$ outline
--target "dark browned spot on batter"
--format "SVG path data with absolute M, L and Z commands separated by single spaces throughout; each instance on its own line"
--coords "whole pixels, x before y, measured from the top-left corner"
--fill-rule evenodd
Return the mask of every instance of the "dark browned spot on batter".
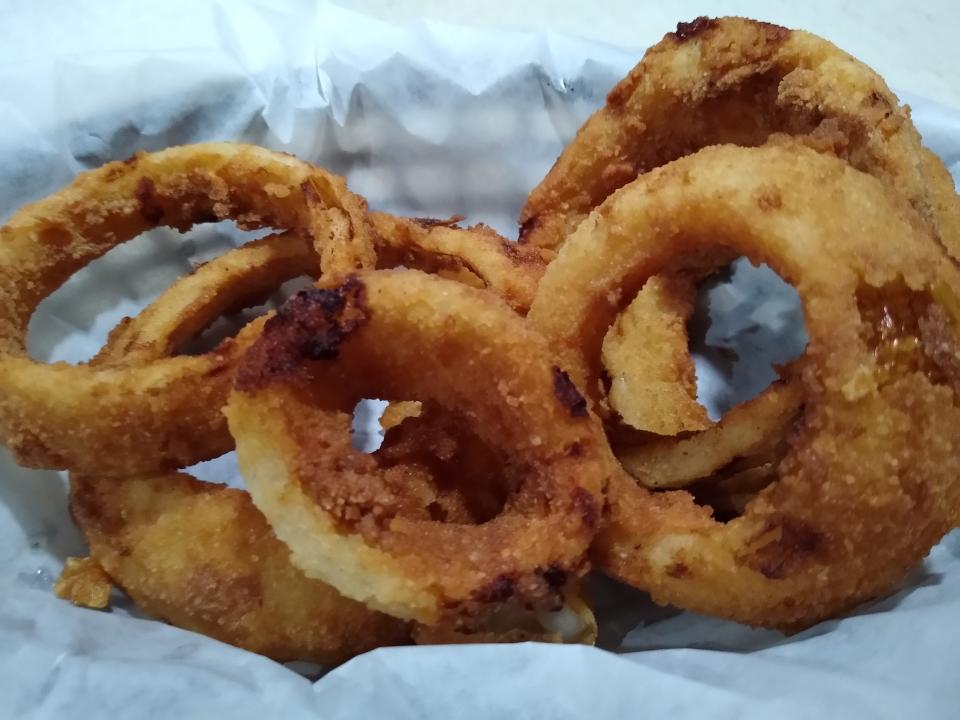
M 527 262 L 531 259 L 531 254 L 521 252 L 521 247 L 515 242 L 504 239 L 501 243 L 502 253 L 516 263 Z
M 372 312 L 366 301 L 366 288 L 359 278 L 351 276 L 340 286 L 332 289 L 310 288 L 297 293 L 279 308 L 276 315 L 265 323 L 263 333 L 248 353 L 246 362 L 242 364 L 237 374 L 236 387 L 241 390 L 261 387 L 273 378 L 287 374 L 299 366 L 303 359 L 319 361 L 338 358 L 340 344 L 354 331 L 367 322 Z
M 430 229 L 436 227 L 454 227 L 460 222 L 465 219 L 463 215 L 456 215 L 446 219 L 419 217 L 412 218 L 412 221 L 419 226 L 426 229 Z
M 311 181 L 305 180 L 300 184 L 300 188 L 303 194 L 304 198 L 308 205 L 319 204 L 321 200 L 319 193 Z
M 207 208 L 197 208 L 192 211 L 192 215 L 188 218 L 188 222 L 193 225 L 203 224 L 217 222 L 224 218 L 217 214 L 213 209 Z
M 485 586 L 478 589 L 472 593 L 472 599 L 480 603 L 497 603 L 506 601 L 512 597 L 516 589 L 516 580 L 511 576 L 507 574 L 501 574 L 495 578 Z
M 106 182 L 113 182 L 129 173 L 132 168 L 126 164 L 127 160 L 121 163 L 112 163 L 104 167 L 103 172 L 104 173 L 103 177 Z
M 146 221 L 154 225 L 159 224 L 162 219 L 164 214 L 164 210 L 158 198 L 155 184 L 151 178 L 143 177 L 139 181 L 135 190 L 135 196 L 139 204 L 139 209 L 142 216 Z
M 555 395 L 573 417 L 587 417 L 587 404 L 585 399 L 576 387 L 566 372 L 557 367 L 553 367 L 553 382 Z
M 529 242 L 528 236 L 536 231 L 541 226 L 541 220 L 539 216 L 533 216 L 522 223 L 520 229 L 518 241 L 520 243 L 524 243 Z
M 543 258 L 540 253 L 531 248 L 526 247 L 517 242 L 505 239 L 501 241 L 501 247 L 504 255 L 515 265 L 544 265 Z
M 769 520 L 759 535 L 776 533 L 776 537 L 769 542 L 753 551 L 740 560 L 746 565 L 756 570 L 769 579 L 782 579 L 802 566 L 817 553 L 823 543 L 820 534 L 801 520 L 790 516 L 780 516 Z
M 875 90 L 869 94 L 865 100 L 865 103 L 870 107 L 883 110 L 885 115 L 889 115 L 892 111 L 892 107 L 890 101 L 879 92 Z
M 788 28 L 772 23 L 759 21 L 755 21 L 758 26 L 764 30 L 765 34 L 765 39 L 767 42 L 782 43 L 789 37 L 792 31 Z
M 574 442 L 565 447 L 565 454 L 569 457 L 579 457 L 584 454 L 584 450 L 583 446 L 581 442 Z
M 139 151 L 122 161 L 124 165 L 128 166 L 130 169 L 136 166 L 142 153 Z
M 41 244 L 56 247 L 64 247 L 70 244 L 72 240 L 72 236 L 71 232 L 62 226 L 55 225 L 43 228 L 38 234 L 38 238 Z
M 536 572 L 541 575 L 545 582 L 551 590 L 559 590 L 567 583 L 567 572 L 560 566 L 554 564 L 544 568 L 538 568 Z
M 665 568 L 665 573 L 670 577 L 679 579 L 690 577 L 691 573 L 687 565 L 681 562 L 676 562 Z
M 581 487 L 577 486 L 571 492 L 571 500 L 576 511 L 580 516 L 585 527 L 592 530 L 596 528 L 599 523 L 600 515 L 600 509 L 595 497 L 589 492 Z
M 701 15 L 690 22 L 682 22 L 678 23 L 675 32 L 668 34 L 668 37 L 672 37 L 679 42 L 685 42 L 713 27 L 718 24 L 716 20 Z
M 782 197 L 775 187 L 761 189 L 756 198 L 758 207 L 763 211 L 778 210 L 782 208 Z
M 955 393 L 960 394 L 960 349 L 955 331 L 955 326 L 946 310 L 941 305 L 933 304 L 928 307 L 927 312 L 918 319 L 921 343 L 925 354 L 940 370 L 944 378 L 953 389 Z

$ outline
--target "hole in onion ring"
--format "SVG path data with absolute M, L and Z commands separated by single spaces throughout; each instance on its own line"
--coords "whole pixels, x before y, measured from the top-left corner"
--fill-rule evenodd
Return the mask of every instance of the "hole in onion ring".
M 299 291 L 313 284 L 314 280 L 309 275 L 303 275 L 283 283 L 264 303 L 253 299 L 238 302 L 236 308 L 218 318 L 182 347 L 175 350 L 174 355 L 199 355 L 211 351 L 227 338 L 235 337 L 238 332 L 253 320 L 280 306 L 287 299 Z M 248 305 L 249 301 L 257 304 Z
M 373 453 L 380 447 L 383 441 L 383 431 L 380 420 L 388 405 L 387 401 L 376 399 L 362 399 L 355 405 L 352 416 L 351 431 L 351 447 L 355 450 L 365 453 Z
M 417 401 L 389 401 L 365 398 L 357 402 L 352 413 L 350 445 L 353 449 L 374 456 L 382 468 L 402 468 L 410 485 L 416 489 L 430 518 L 435 521 L 481 524 L 495 517 L 503 510 L 508 490 L 502 474 L 500 457 L 471 431 L 464 422 L 435 405 L 424 405 Z
M 407 474 L 407 482 L 423 495 L 427 512 L 432 520 L 468 524 L 481 524 L 494 518 L 503 511 L 509 489 L 500 455 L 476 435 L 462 419 L 435 404 L 406 401 L 390 404 L 380 419 L 383 429 L 382 443 L 374 453 L 382 469 L 401 467 Z
M 85 362 L 93 357 L 106 340 L 108 332 L 124 317 L 135 315 L 183 275 L 193 270 L 197 264 L 213 259 L 231 248 L 270 234 L 270 228 L 253 231 L 241 231 L 231 220 L 197 226 L 183 234 L 172 228 L 156 228 L 112 249 L 77 272 L 53 293 L 42 301 L 30 321 L 28 337 L 28 351 L 31 357 L 47 361 L 61 361 L 73 364 Z M 80 328 L 90 340 L 82 343 L 64 341 Z
M 740 258 L 724 269 L 710 276 L 699 285 L 694 313 L 687 325 L 691 351 L 696 369 L 698 401 L 706 407 L 711 420 L 719 420 L 735 405 L 755 398 L 780 377 L 775 367 L 785 365 L 801 356 L 808 342 L 800 300 L 796 290 L 766 265 L 754 266 L 747 258 Z

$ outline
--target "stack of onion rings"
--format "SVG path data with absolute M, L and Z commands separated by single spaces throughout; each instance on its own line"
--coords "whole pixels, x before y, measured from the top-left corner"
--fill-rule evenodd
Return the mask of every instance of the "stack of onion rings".
M 821 38 L 802 32 L 741 18 L 700 19 L 681 25 L 648 51 L 634 70 L 610 92 L 607 105 L 590 118 L 545 178 L 529 195 L 522 213 L 521 242 L 556 250 L 581 220 L 615 190 L 644 173 L 705 146 L 724 142 L 749 146 L 772 142 L 801 142 L 878 178 L 927 224 L 930 232 L 955 258 L 960 259 L 960 208 L 949 175 L 933 154 L 923 149 L 908 112 L 874 71 Z M 637 479 L 651 487 L 696 481 L 675 464 L 678 451 L 697 458 L 700 472 L 718 470 L 731 459 L 753 453 L 757 434 L 741 432 L 746 425 L 767 429 L 767 446 L 783 437 L 760 411 L 778 406 L 781 419 L 798 410 L 784 384 L 769 388 L 760 402 L 740 408 L 734 418 L 723 420 L 706 436 L 683 437 L 681 445 L 665 438 L 704 430 L 710 423 L 697 399 L 685 325 L 693 309 L 694 281 L 720 265 L 719 259 L 709 257 L 687 267 L 687 277 L 653 277 L 609 331 L 604 347 L 604 383 L 586 387 L 598 412 L 612 424 L 643 432 L 617 432 L 617 453 Z M 665 473 L 652 477 L 651 463 Z
M 242 349 L 239 343 L 199 357 L 172 357 L 132 366 L 73 366 L 39 363 L 26 356 L 25 345 L 27 323 L 40 301 L 57 289 L 71 274 L 121 243 L 152 227 L 167 225 L 183 230 L 203 221 L 234 219 L 242 228 L 279 227 L 329 245 L 330 273 L 373 262 L 374 232 L 365 212 L 365 203 L 347 190 L 343 180 L 294 158 L 255 147 L 222 143 L 174 148 L 113 163 L 84 174 L 59 193 L 21 209 L 0 231 L 0 412 L 0 437 L 22 465 L 120 475 L 180 468 L 222 453 L 222 422 L 209 413 L 221 391 L 217 378 Z M 331 217 L 348 219 L 350 236 L 332 237 Z
M 91 558 L 70 562 L 57 591 L 81 605 L 105 607 L 111 582 L 125 589 L 145 609 L 176 624 L 279 659 L 295 658 L 335 663 L 371 647 L 404 640 L 407 625 L 364 609 L 321 582 L 303 578 L 245 493 L 208 485 L 178 473 L 134 477 L 115 477 L 133 468 L 150 467 L 149 460 L 122 458 L 102 462 L 96 458 L 72 476 L 72 513 L 91 545 Z M 538 252 L 512 251 L 504 240 L 487 228 L 461 230 L 452 223 L 430 223 L 379 214 L 367 221 L 363 202 L 338 187 L 356 214 L 348 225 L 341 211 L 306 233 L 307 224 L 249 243 L 202 265 L 168 289 L 142 313 L 121 323 L 88 367 L 120 374 L 165 363 L 218 317 L 265 300 L 284 281 L 302 274 L 318 276 L 325 253 L 345 268 L 403 263 L 439 272 L 458 266 L 467 271 L 460 278 L 500 293 L 519 310 L 526 310 L 543 267 Z M 260 318 L 204 355 L 182 360 L 216 365 L 218 372 L 202 377 L 184 377 L 206 389 L 188 435 L 206 458 L 228 451 L 233 445 L 221 413 L 241 352 L 259 335 L 266 318 Z M 249 156 L 285 167 L 290 159 L 254 147 L 198 146 L 154 155 L 141 154 L 132 162 L 99 170 L 99 177 L 84 176 L 64 193 L 75 196 L 74 202 L 96 204 L 102 177 L 119 178 L 133 166 L 148 166 L 137 185 L 138 199 L 148 186 L 152 197 L 178 184 L 165 165 L 187 164 L 193 154 L 198 167 L 182 171 L 196 182 L 211 153 L 225 162 L 249 163 Z M 208 545 L 178 541 L 211 532 L 221 525 L 236 527 L 239 534 L 222 537 L 214 554 Z M 346 263 L 357 243 L 355 228 L 362 228 L 375 255 Z M 22 212 L 49 217 L 64 200 L 56 196 L 40 204 L 44 212 L 31 207 Z M 86 229 L 93 241 L 103 231 L 114 243 L 120 236 L 106 223 Z M 515 638 L 514 630 L 465 636 Z M 319 194 L 304 184 L 305 202 L 313 207 Z M 409 469 L 410 458 L 394 449 L 395 461 Z M 197 196 L 184 205 L 203 206 L 202 182 Z M 463 498 L 451 491 L 445 497 L 463 507 Z M 225 598 L 229 591 L 243 589 L 235 603 Z M 121 197 L 127 186 L 122 184 L 109 190 Z M 419 641 L 426 641 L 428 630 L 421 628 Z M 324 276 L 336 278 L 338 270 L 327 271 Z M 446 630 L 430 628 L 440 638 Z
M 373 647 L 403 642 L 594 641 L 597 628 L 581 582 L 591 565 L 650 592 L 655 600 L 756 625 L 794 631 L 889 590 L 960 517 L 960 341 L 960 205 L 948 171 L 921 143 L 907 111 L 874 72 L 815 36 L 749 20 L 700 18 L 664 38 L 614 90 L 526 202 L 519 245 L 482 226 L 371 213 L 341 178 L 288 156 L 244 145 L 205 144 L 146 154 L 83 175 L 62 192 L 19 211 L 0 234 L 0 438 L 25 465 L 71 470 L 70 510 L 90 545 L 90 557 L 68 561 L 56 591 L 81 605 L 105 607 L 113 584 L 158 618 L 276 658 L 335 663 Z M 144 230 L 161 225 L 182 229 L 222 218 L 275 232 L 202 265 L 112 332 L 105 348 L 86 366 L 44 365 L 25 355 L 26 327 L 38 304 L 77 270 Z M 810 346 L 775 384 L 713 425 L 698 402 L 686 330 L 700 280 L 740 255 L 769 264 L 797 286 L 806 311 Z M 282 283 L 305 274 L 317 283 L 200 356 L 180 354 L 215 319 L 266 300 Z M 350 419 L 359 401 L 386 398 L 383 445 L 372 454 L 354 450 Z M 251 493 L 200 482 L 179 469 L 232 449 Z M 576 632 L 559 632 L 563 617 L 576 619 Z

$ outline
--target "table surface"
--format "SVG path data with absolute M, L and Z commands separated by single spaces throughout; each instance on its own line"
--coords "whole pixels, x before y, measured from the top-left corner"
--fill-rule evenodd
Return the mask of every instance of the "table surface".
M 808 0 L 801 2 L 782 0 L 677 0 L 670 2 L 655 0 L 490 0 L 481 3 L 441 0 L 351 0 L 343 4 L 390 22 L 404 23 L 424 17 L 472 25 L 552 30 L 587 37 L 640 50 L 654 43 L 679 22 L 699 16 L 740 15 L 805 29 L 823 36 L 878 70 L 895 90 L 908 91 L 960 110 L 960 43 L 956 37 L 960 24 L 960 0 L 868 0 Z

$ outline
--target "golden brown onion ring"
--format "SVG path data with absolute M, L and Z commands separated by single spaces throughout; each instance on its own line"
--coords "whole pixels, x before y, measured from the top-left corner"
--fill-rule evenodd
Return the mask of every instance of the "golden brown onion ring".
M 197 357 L 164 358 L 141 366 L 105 367 L 46 364 L 29 359 L 25 350 L 27 324 L 39 302 L 58 288 L 70 275 L 117 245 L 154 226 L 165 225 L 184 230 L 199 222 L 232 219 L 243 228 L 273 227 L 292 230 L 329 248 L 329 265 L 334 273 L 373 262 L 373 231 L 367 220 L 364 202 L 349 192 L 342 179 L 294 158 L 251 146 L 217 143 L 173 148 L 153 154 L 140 154 L 80 175 L 63 191 L 21 209 L 0 231 L 0 440 L 12 449 L 18 462 L 29 467 L 67 468 L 111 476 L 182 467 L 219 453 L 207 441 L 216 435 L 211 409 L 218 407 L 218 377 L 234 361 L 231 348 Z M 331 237 L 331 218 L 349 224 L 350 237 Z
M 810 342 L 802 362 L 803 413 L 790 437 L 788 453 L 777 467 L 778 479 L 746 506 L 745 514 L 725 524 L 717 522 L 684 491 L 650 493 L 624 474 L 612 476 L 608 490 L 609 513 L 592 551 L 596 564 L 608 573 L 650 592 L 657 601 L 756 625 L 797 630 L 891 590 L 953 525 L 960 497 L 960 409 L 957 405 L 960 373 L 956 319 L 939 298 L 952 297 L 960 283 L 954 264 L 929 238 L 926 226 L 899 204 L 879 181 L 833 158 L 800 147 L 709 148 L 642 177 L 613 196 L 574 233 L 545 274 L 527 321 L 546 335 L 572 378 L 586 388 L 595 387 L 603 332 L 620 310 L 615 298 L 632 296 L 650 276 L 716 245 L 768 264 L 797 288 L 803 303 Z
M 91 361 L 91 365 L 129 364 L 146 363 L 176 354 L 218 318 L 264 302 L 286 281 L 305 274 L 315 277 L 319 275 L 316 256 L 308 242 L 297 234 L 287 233 L 282 235 L 273 235 L 247 243 L 195 268 L 190 274 L 179 279 L 146 308 L 133 318 L 127 317 L 112 330 L 106 344 Z
M 281 661 L 297 659 L 332 665 L 375 647 L 408 641 L 409 624 L 370 610 L 319 581 L 308 579 L 290 563 L 290 554 L 243 491 L 200 481 L 179 472 L 148 477 L 126 478 L 98 478 L 71 474 L 70 512 L 90 545 L 91 558 L 145 611 L 172 624 Z
M 483 225 L 462 228 L 455 226 L 456 218 L 446 221 L 402 218 L 382 213 L 372 213 L 371 219 L 379 235 L 377 268 L 409 267 L 491 290 L 501 296 L 518 312 L 525 313 L 528 309 L 545 266 L 544 258 L 536 248 L 524 247 L 499 235 L 493 229 Z
M 379 421 L 387 436 L 375 456 L 395 467 L 404 466 L 406 473 L 405 483 L 415 488 L 430 516 L 448 522 L 478 524 L 495 517 L 503 507 L 506 491 L 502 484 L 500 460 L 461 423 L 434 404 L 425 405 L 416 401 L 401 401 L 389 404 Z M 414 625 L 413 638 L 419 644 L 436 644 L 526 641 L 592 643 L 596 640 L 597 625 L 581 582 L 575 582 L 566 588 L 562 609 L 550 612 L 536 612 L 515 608 L 505 608 L 488 616 L 462 619 L 437 625 Z
M 567 375 L 552 363 L 542 339 L 493 294 L 411 270 L 365 272 L 337 288 L 304 291 L 287 302 L 244 358 L 226 412 L 236 442 L 240 469 L 253 498 L 306 574 L 329 582 L 345 594 L 391 614 L 432 624 L 448 616 L 486 614 L 507 603 L 556 610 L 566 584 L 586 572 L 585 553 L 596 529 L 604 481 L 615 466 L 601 429 Z M 379 465 L 376 457 L 351 450 L 349 439 L 350 412 L 363 397 L 428 401 L 466 422 L 478 438 L 502 457 L 501 476 L 509 490 L 503 512 L 481 525 L 441 522 L 424 513 L 403 473 Z
M 763 145 L 773 135 L 784 134 L 801 138 L 819 150 L 839 156 L 858 169 L 877 177 L 919 212 L 934 233 L 939 233 L 939 222 L 920 158 L 921 141 L 907 110 L 873 70 L 825 40 L 806 32 L 741 18 L 700 19 L 682 24 L 647 51 L 640 63 L 608 95 L 607 104 L 587 121 L 544 179 L 530 194 L 521 214 L 521 242 L 556 249 L 594 207 L 637 176 L 708 146 L 727 143 L 745 146 Z

